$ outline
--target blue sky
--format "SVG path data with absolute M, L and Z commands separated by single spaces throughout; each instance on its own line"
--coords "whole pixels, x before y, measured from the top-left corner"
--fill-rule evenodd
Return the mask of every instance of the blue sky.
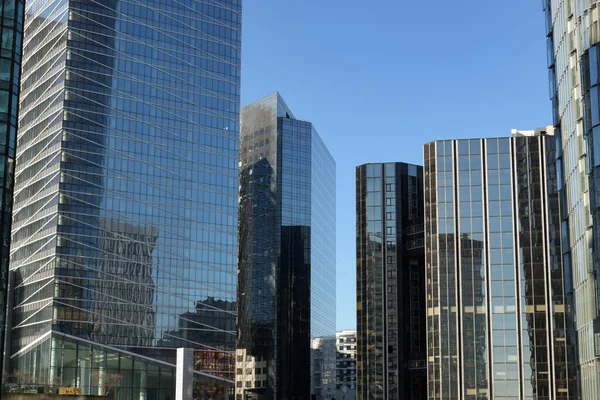
M 308 120 L 314 124 L 337 161 L 337 329 L 355 328 L 355 167 L 366 162 L 400 161 L 422 164 L 422 144 L 433 140 L 455 138 L 508 136 L 511 128 L 531 129 L 551 123 L 551 106 L 548 96 L 544 20 L 540 1 L 518 0 L 489 1 L 475 0 L 450 1 L 348 0 L 245 0 L 243 14 L 242 85 L 242 106 L 276 90 L 280 92 L 298 119 Z

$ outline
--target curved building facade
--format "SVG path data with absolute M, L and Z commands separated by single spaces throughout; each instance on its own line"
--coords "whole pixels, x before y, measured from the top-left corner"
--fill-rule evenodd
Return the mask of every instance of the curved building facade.
M 212 360 L 233 359 L 235 347 L 235 312 L 236 286 L 241 0 L 211 2 L 158 0 L 135 2 L 116 0 L 32 0 L 26 4 L 22 90 L 12 235 L 11 268 L 14 273 L 14 308 L 11 335 L 12 370 L 29 369 L 41 381 L 45 372 L 65 386 L 81 388 L 84 394 L 101 394 L 101 388 L 94 376 L 113 370 L 124 377 L 117 398 L 163 399 L 172 396 L 176 346 L 195 349 L 198 373 L 216 386 L 233 385 L 232 363 Z
M 577 373 L 582 399 L 600 399 L 600 300 L 598 285 L 600 270 L 600 132 L 599 124 L 600 102 L 598 91 L 599 69 L 598 57 L 600 38 L 599 22 L 600 3 L 595 0 L 544 0 L 546 24 L 550 92 L 553 108 L 553 123 L 556 129 L 557 149 L 557 164 L 561 202 L 564 266 L 571 278 L 567 283 L 568 306 L 567 312 L 575 329 L 578 350 Z
M 570 279 L 561 259 L 561 237 L 554 140 L 550 127 L 534 131 L 514 131 L 513 137 L 437 141 L 425 145 L 425 246 L 427 313 L 427 359 L 428 399 L 489 399 L 578 399 L 574 368 L 575 350 L 568 319 L 568 297 L 564 289 Z

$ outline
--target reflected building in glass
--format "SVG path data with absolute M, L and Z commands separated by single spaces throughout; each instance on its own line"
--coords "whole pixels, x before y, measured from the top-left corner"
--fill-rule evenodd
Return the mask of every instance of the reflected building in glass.
M 578 394 L 575 376 L 575 344 L 568 324 L 566 287 L 570 278 L 562 263 L 561 246 L 568 245 L 561 236 L 555 146 L 552 126 L 532 131 L 513 131 L 512 137 L 437 141 L 425 145 L 425 227 L 427 318 L 427 370 L 429 399 L 576 399 Z
M 20 69 L 22 57 L 22 41 L 25 0 L 0 0 L 1 49 L 0 60 L 0 203 L 0 336 L 0 368 L 4 365 L 3 360 L 7 302 L 9 278 L 10 231 L 12 218 L 15 156 L 20 85 Z
M 577 378 L 583 400 L 600 399 L 600 286 L 598 281 L 600 277 L 600 90 L 599 62 L 600 52 L 600 9 L 596 1 L 586 0 L 571 0 L 559 1 L 543 0 L 546 26 L 547 56 L 549 72 L 549 96 L 552 102 L 553 122 L 556 132 L 556 162 L 558 173 L 558 185 L 561 202 L 561 212 L 563 237 L 563 257 L 564 267 L 570 277 L 565 291 L 571 300 L 567 308 L 570 323 L 575 326 L 573 333 L 577 342 Z
M 197 374 L 208 387 L 233 394 L 233 364 L 235 348 L 235 321 L 238 196 L 241 0 L 225 0 L 217 2 L 154 0 L 148 2 L 52 0 L 31 0 L 26 4 L 21 92 L 12 235 L 11 267 L 14 277 L 10 348 L 12 370 L 29 370 L 38 383 L 60 380 L 62 386 L 82 388 L 83 394 L 101 394 L 102 374 L 119 373 L 123 379 L 116 398 L 163 399 L 174 396 L 175 346 L 195 349 Z
M 423 214 L 423 167 L 404 163 L 372 163 L 356 167 L 357 257 L 357 324 L 356 395 L 358 399 L 426 399 L 425 346 L 425 320 Z
M 336 245 L 335 162 L 313 125 L 309 122 L 296 119 L 277 91 L 243 108 L 241 112 L 238 299 L 236 366 L 236 398 L 283 399 L 309 399 L 311 394 L 311 338 L 335 337 Z M 322 361 L 335 369 L 335 350 L 322 349 L 322 354 L 332 359 Z M 323 346 L 335 346 L 335 341 L 327 341 Z
M 321 338 L 311 338 L 311 394 L 313 398 L 326 400 L 335 399 L 336 395 L 336 337 L 325 337 Z

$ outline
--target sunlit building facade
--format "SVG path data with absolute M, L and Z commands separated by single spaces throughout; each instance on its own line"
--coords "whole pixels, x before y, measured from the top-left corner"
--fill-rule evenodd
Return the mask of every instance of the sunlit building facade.
M 437 141 L 425 145 L 425 226 L 427 317 L 427 367 L 429 399 L 577 399 L 574 341 L 569 331 L 565 287 L 570 279 L 562 264 L 561 247 L 567 244 L 561 236 L 555 146 L 552 126 L 534 131 L 513 131 L 512 137 Z
M 336 287 L 336 219 L 335 198 L 336 194 L 335 161 L 311 122 L 297 120 L 278 92 L 274 93 L 243 108 L 241 114 L 240 157 L 239 256 L 236 374 L 236 398 L 283 399 L 309 399 L 311 394 L 311 338 L 333 337 L 335 333 Z M 335 370 L 335 341 L 327 341 L 320 347 L 324 365 Z
M 102 375 L 110 372 L 122 375 L 122 382 L 116 394 L 118 399 L 162 399 L 174 396 L 175 346 L 195 349 L 197 376 L 213 389 L 233 395 L 237 249 L 241 0 L 225 0 L 217 2 L 154 0 L 148 2 L 52 0 L 30 0 L 26 7 L 16 177 L 12 232 L 11 269 L 14 275 L 12 327 L 10 334 L 12 371 L 30 370 L 36 383 L 60 381 L 61 386 L 80 388 L 84 394 L 102 394 Z
M 354 400 L 356 397 L 356 374 L 357 332 L 354 330 L 344 330 L 336 332 L 336 400 Z
M 22 41 L 24 10 L 24 0 L 0 0 L 0 22 L 2 41 L 0 59 L 0 368 L 4 365 L 3 360 L 7 302 L 9 275 L 10 234 L 12 214 L 16 140 L 17 130 L 20 71 L 22 56 Z
M 561 199 L 561 211 L 563 238 L 563 260 L 565 269 L 570 276 L 566 290 L 573 304 L 567 308 L 570 323 L 576 327 L 573 333 L 577 342 L 577 376 L 582 400 L 600 399 L 600 300 L 598 280 L 600 276 L 600 103 L 599 95 L 600 9 L 597 0 L 571 0 L 559 1 L 543 0 L 547 39 L 547 56 L 549 72 L 549 96 L 552 102 L 553 121 L 556 131 L 556 162 L 558 173 L 558 186 Z
M 425 347 L 425 320 L 423 216 L 423 170 L 421 166 L 403 163 L 371 163 L 356 167 L 357 255 L 357 324 L 356 395 L 359 400 L 376 399 L 425 399 L 426 394 Z

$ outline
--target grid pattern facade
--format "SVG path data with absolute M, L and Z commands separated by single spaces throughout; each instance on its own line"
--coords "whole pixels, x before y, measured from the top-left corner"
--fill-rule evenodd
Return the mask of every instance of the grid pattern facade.
M 597 78 L 598 64 L 597 54 L 600 41 L 600 10 L 596 0 L 543 0 L 546 25 L 550 96 L 553 112 L 553 123 L 556 129 L 556 160 L 558 171 L 563 237 L 563 263 L 570 276 L 566 292 L 573 306 L 567 309 L 570 323 L 574 324 L 578 350 L 577 357 L 577 376 L 583 400 L 600 398 L 600 298 L 598 292 L 598 274 L 600 270 L 600 225 L 598 221 L 598 190 L 596 164 L 593 154 L 598 142 L 594 140 L 594 126 L 598 118 Z
M 271 399 L 284 398 L 309 399 L 311 392 L 311 338 L 333 336 L 335 329 L 335 162 L 311 123 L 297 120 L 278 93 L 273 94 L 242 108 L 240 158 L 240 237 L 238 288 L 238 335 L 236 367 L 236 395 Z M 335 367 L 334 341 L 325 341 L 320 348 L 322 363 L 333 371 Z
M 337 357 L 336 362 L 336 399 L 340 399 L 353 400 L 356 396 L 356 365 L 357 343 L 357 331 L 338 331 L 336 334 L 336 353 Z
M 237 0 L 212 2 L 152 0 L 144 2 L 123 1 L 31 0 L 26 5 L 23 70 L 12 237 L 11 269 L 15 271 L 12 353 L 15 361 L 36 347 L 47 333 L 67 335 L 72 341 L 89 340 L 114 352 L 125 351 L 174 365 L 176 346 L 196 349 L 204 373 L 233 380 L 234 370 L 237 233 L 237 210 L 241 2 Z M 74 377 L 67 385 L 79 385 L 88 393 L 85 368 L 75 364 Z M 37 368 L 59 368 L 50 361 Z
M 425 348 L 424 293 L 423 199 L 423 176 L 422 167 L 403 163 L 364 164 L 356 168 L 357 235 L 357 399 L 420 399 L 426 396 Z
M 0 367 L 3 362 L 3 354 L 6 317 L 9 268 L 10 234 L 12 215 L 15 157 L 16 138 L 17 134 L 18 106 L 21 58 L 24 11 L 24 0 L 0 0 L 0 27 L 2 40 L 0 52 L 0 207 L 0 326 Z
M 577 393 L 574 375 L 574 343 L 568 332 L 564 286 L 566 279 L 561 257 L 561 240 L 556 168 L 554 162 L 554 139 L 544 131 L 517 133 L 513 138 L 440 141 L 425 145 L 425 232 L 427 287 L 427 352 L 428 398 L 433 399 L 574 399 Z

